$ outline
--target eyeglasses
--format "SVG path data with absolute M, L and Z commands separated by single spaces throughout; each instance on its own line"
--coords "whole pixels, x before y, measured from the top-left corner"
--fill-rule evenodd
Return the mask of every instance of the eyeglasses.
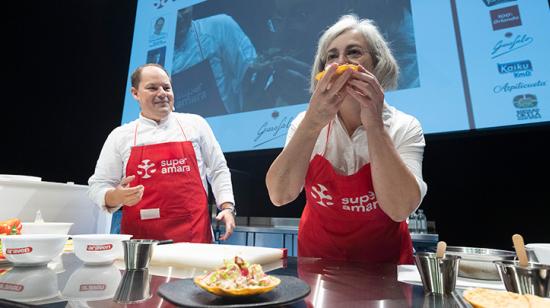
M 356 45 L 354 46 L 348 46 L 344 52 L 344 56 L 347 60 L 358 61 L 363 57 L 369 54 L 369 52 L 361 47 Z M 330 49 L 332 50 L 328 51 L 327 55 L 325 59 L 325 64 L 330 64 L 335 62 L 340 58 L 340 54 L 338 50 L 334 49 Z

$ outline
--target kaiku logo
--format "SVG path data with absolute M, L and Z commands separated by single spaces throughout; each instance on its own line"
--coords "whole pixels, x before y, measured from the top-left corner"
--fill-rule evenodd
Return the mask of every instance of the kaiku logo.
M 143 179 L 146 179 L 151 178 L 151 174 L 155 173 L 157 169 L 151 168 L 155 166 L 155 164 L 153 163 L 148 163 L 151 161 L 148 159 L 146 159 L 142 161 L 140 165 L 136 166 L 140 169 L 143 169 L 141 170 L 137 170 L 137 174 L 141 176 L 142 176 Z
M 516 115 L 517 119 L 521 121 L 524 120 L 541 119 L 540 109 L 536 108 L 537 104 L 537 97 L 532 94 L 524 94 L 522 95 L 518 95 L 514 97 L 513 101 L 514 107 L 520 110 L 516 110 Z
M 323 185 L 322 184 L 318 184 L 313 186 L 312 187 L 311 194 L 313 198 L 317 200 L 317 204 L 324 207 L 328 207 L 334 204 L 334 203 L 329 200 L 333 199 L 331 195 L 328 193 L 328 189 Z
M 515 1 L 517 0 L 483 0 L 483 1 L 487 7 L 489 7 L 503 3 Z
M 0 290 L 7 291 L 16 292 L 18 293 L 24 290 L 24 286 L 23 285 L 8 283 L 0 283 Z
M 503 29 L 518 26 L 522 24 L 518 6 L 514 4 L 514 6 L 507 7 L 490 11 L 491 18 L 493 30 Z
M 114 247 L 113 246 L 112 244 L 108 244 L 98 245 L 90 244 L 86 246 L 86 251 L 105 251 L 110 250 Z
M 532 43 L 534 39 L 526 34 L 520 35 L 514 35 L 509 32 L 505 34 L 505 39 L 500 40 L 496 43 L 491 52 L 491 58 L 493 59 L 505 54 L 509 53 L 513 51 L 524 47 Z
M 506 83 L 502 85 L 498 85 L 493 88 L 493 92 L 498 94 L 503 92 L 506 93 L 510 93 L 516 90 L 521 89 L 532 88 L 537 87 L 546 86 L 546 81 L 540 80 L 539 80 L 535 82 L 518 82 L 514 84 L 511 84 L 507 82 Z
M 79 288 L 79 291 L 83 292 L 88 291 L 102 291 L 106 289 L 106 285 L 104 284 L 81 284 Z
M 6 250 L 6 254 L 16 255 L 21 254 L 25 254 L 29 253 L 33 251 L 33 248 L 31 247 L 22 247 L 20 248 L 7 248 Z
M 265 122 L 261 125 L 257 132 L 257 134 L 253 141 L 255 142 L 254 148 L 274 140 L 281 137 L 285 136 L 291 123 L 294 118 L 285 116 L 278 122 L 279 112 L 275 113 L 272 113 L 271 117 L 277 122 L 273 123 Z M 273 116 L 276 115 L 276 117 Z
M 500 64 L 500 63 L 497 64 L 498 70 L 500 74 L 505 74 L 512 73 L 515 78 L 522 77 L 526 77 L 531 76 L 533 68 L 530 60 L 524 60 L 522 61 L 512 62 Z

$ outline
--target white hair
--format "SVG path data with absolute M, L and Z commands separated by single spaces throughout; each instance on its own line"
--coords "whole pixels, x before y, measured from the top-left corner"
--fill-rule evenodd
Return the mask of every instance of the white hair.
M 327 50 L 328 46 L 336 37 L 349 30 L 358 30 L 364 37 L 368 45 L 368 50 L 373 60 L 374 71 L 372 72 L 385 90 L 397 88 L 397 83 L 399 72 L 399 67 L 388 45 L 383 36 L 373 21 L 369 19 L 360 19 L 355 15 L 344 15 L 334 24 L 327 29 L 320 37 L 311 75 L 310 88 L 311 94 L 315 90 L 316 84 L 315 75 L 324 70 L 326 64 Z

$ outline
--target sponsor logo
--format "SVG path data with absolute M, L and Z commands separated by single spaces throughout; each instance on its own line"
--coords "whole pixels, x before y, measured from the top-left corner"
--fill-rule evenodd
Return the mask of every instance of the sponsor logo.
M 498 41 L 493 48 L 491 52 L 491 58 L 493 59 L 498 57 L 529 45 L 533 42 L 533 38 L 525 34 L 514 35 L 514 34 L 508 31 L 505 35 L 505 38 Z
M 317 204 L 324 207 L 328 207 L 333 205 L 334 204 L 331 200 L 334 198 L 328 193 L 328 189 L 325 186 L 321 184 L 317 184 L 317 185 L 312 186 L 311 194 L 314 199 L 317 200 Z
M 154 163 L 150 163 L 150 160 L 148 159 L 144 159 L 146 160 L 142 160 L 141 164 L 137 166 L 138 168 L 143 170 L 137 170 L 137 174 L 141 176 L 142 176 L 143 179 L 146 179 L 151 178 L 151 175 L 156 172 L 156 169 L 152 168 L 156 165 Z
M 514 6 L 507 7 L 490 11 L 491 18 L 493 30 L 498 30 L 518 26 L 522 24 L 518 6 L 514 4 Z
M 274 111 L 271 115 L 271 121 L 265 121 L 259 128 L 254 139 L 254 147 L 257 147 L 286 135 L 294 117 L 285 116 L 279 119 L 280 115 L 278 111 Z
M 483 1 L 487 7 L 489 7 L 503 3 L 509 2 L 513 2 L 517 0 L 483 0 Z
M 190 172 L 191 170 L 190 166 L 187 163 L 187 158 L 181 158 L 177 159 L 173 159 L 165 160 L 161 161 L 160 165 L 161 167 L 161 173 L 163 174 L 180 173 Z
M 516 90 L 521 89 L 533 88 L 537 87 L 546 86 L 546 81 L 544 80 L 539 80 L 535 82 L 519 82 L 512 84 L 511 84 L 507 82 L 506 83 L 502 85 L 498 85 L 493 88 L 493 92 L 498 94 L 499 93 L 510 93 Z
M 524 61 L 520 61 L 505 63 L 497 63 L 498 70 L 500 74 L 505 74 L 512 73 L 515 78 L 523 77 L 527 77 L 531 76 L 533 69 L 531 61 L 527 60 L 522 60 Z
M 79 291 L 83 292 L 88 291 L 102 291 L 106 289 L 106 285 L 104 284 L 81 284 L 79 287 Z
M 536 95 L 531 94 L 521 94 L 523 95 L 518 95 L 514 97 L 513 102 L 515 108 L 520 109 L 516 111 L 516 116 L 518 120 L 526 120 L 539 119 L 541 118 L 540 109 L 536 107 L 538 103 Z
M 112 244 L 108 244 L 98 245 L 90 244 L 86 246 L 86 251 L 105 251 L 110 250 L 114 247 L 113 246 Z
M 364 195 L 350 197 L 346 196 L 341 198 L 339 204 L 342 210 L 353 212 L 358 212 L 367 213 L 377 208 L 378 206 L 375 193 L 371 191 Z M 325 207 L 330 207 L 334 205 L 338 200 L 334 200 L 333 196 L 329 192 L 325 186 L 321 184 L 316 184 L 311 187 L 311 195 L 318 205 Z
M 19 292 L 18 293 L 24 290 L 24 286 L 23 285 L 8 283 L 0 283 L 0 290 L 15 292 Z
M 20 248 L 7 248 L 6 250 L 6 254 L 18 255 L 19 254 L 25 254 L 29 253 L 33 251 L 33 248 L 31 247 L 22 247 Z

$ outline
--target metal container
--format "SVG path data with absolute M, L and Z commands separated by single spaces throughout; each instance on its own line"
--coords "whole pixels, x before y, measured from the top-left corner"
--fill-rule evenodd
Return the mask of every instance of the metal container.
M 459 263 L 461 258 L 459 256 L 447 255 L 443 258 L 437 258 L 435 253 L 423 252 L 419 252 L 415 254 L 415 262 L 420 274 L 425 293 L 432 294 L 451 294 L 455 289 Z
M 127 270 L 136 270 L 147 269 L 153 253 L 155 247 L 159 242 L 155 240 L 135 239 L 131 240 L 124 240 L 122 241 L 124 249 L 124 257 L 125 265 Z
M 151 276 L 146 268 L 143 270 L 129 270 L 124 273 L 122 280 L 117 289 L 113 300 L 118 303 L 129 304 L 142 302 L 152 297 L 151 288 L 150 289 Z
M 507 291 L 523 294 L 529 294 L 544 297 L 550 297 L 550 265 L 531 262 L 529 262 L 527 267 L 523 267 L 519 265 L 519 261 L 496 261 L 495 264 Z
M 493 262 L 496 261 L 505 261 L 514 260 L 516 256 L 515 252 L 511 251 L 492 249 L 470 247 L 454 246 L 448 246 L 446 250 L 446 254 L 451 255 L 460 256 L 461 258 L 460 264 L 457 276 L 466 278 L 486 280 L 501 280 L 497 269 Z

